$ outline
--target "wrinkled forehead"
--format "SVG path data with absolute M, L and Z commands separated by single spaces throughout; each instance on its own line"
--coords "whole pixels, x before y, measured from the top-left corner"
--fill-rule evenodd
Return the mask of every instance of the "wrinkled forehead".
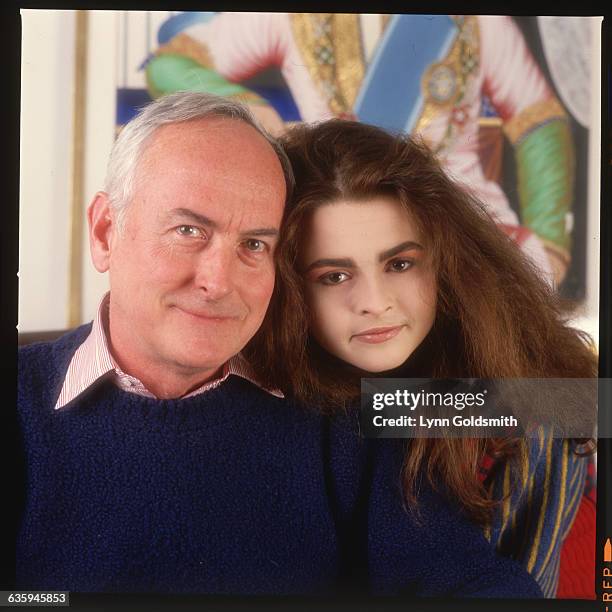
M 140 162 L 145 166 L 164 162 L 167 157 L 195 157 L 203 159 L 213 159 L 219 164 L 237 164 L 244 161 L 260 161 L 274 169 L 282 170 L 279 160 L 271 144 L 255 128 L 241 120 L 227 117 L 206 117 L 208 118 L 166 124 L 157 128 L 146 141 Z
M 221 158 L 225 157 L 240 156 L 241 152 L 252 153 L 256 151 L 260 153 L 276 156 L 271 146 L 261 134 L 251 126 L 241 120 L 227 117 L 206 117 L 208 118 L 166 124 L 156 128 L 145 143 L 142 160 L 152 162 L 171 154 L 192 154 L 200 152 L 215 153 Z
M 237 172 L 247 174 L 260 183 L 263 189 L 269 188 L 278 191 L 286 189 L 285 178 L 279 158 L 270 143 L 253 127 L 241 120 L 224 117 L 209 117 L 204 119 L 199 119 L 164 125 L 156 129 L 145 144 L 141 157 L 138 161 L 136 174 L 140 179 L 144 176 L 149 178 L 161 170 L 170 166 L 177 168 L 191 166 L 198 164 L 202 173 L 214 171 L 215 175 L 231 181 Z

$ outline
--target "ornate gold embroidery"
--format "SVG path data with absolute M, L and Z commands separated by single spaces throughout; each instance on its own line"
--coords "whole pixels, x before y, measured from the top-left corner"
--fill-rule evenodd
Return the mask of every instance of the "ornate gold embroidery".
M 359 14 L 336 14 L 333 20 L 333 38 L 336 60 L 336 73 L 340 90 L 347 104 L 347 112 L 352 110 L 365 73 L 364 53 L 360 29 Z
M 355 14 L 305 13 L 290 14 L 293 34 L 307 68 L 316 86 L 326 99 L 331 110 L 338 115 L 350 112 L 364 76 L 364 63 L 361 43 L 359 15 Z
M 161 55 L 170 54 L 186 56 L 195 61 L 204 67 L 209 68 L 215 68 L 209 51 L 205 44 L 197 41 L 185 33 L 180 33 L 174 37 L 167 43 L 159 47 L 156 52 L 156 55 Z
M 460 107 L 466 93 L 469 76 L 479 67 L 479 36 L 477 18 L 473 16 L 455 17 L 456 24 L 459 30 L 450 51 L 442 61 L 432 64 L 425 72 L 422 78 L 421 85 L 424 98 L 423 110 L 416 124 L 415 131 L 420 132 L 424 130 L 433 118 L 444 112 L 449 114 L 448 126 L 444 138 L 437 148 L 438 152 L 445 147 L 453 133 L 453 127 L 454 111 Z
M 535 127 L 543 123 L 552 119 L 566 119 L 567 116 L 563 108 L 556 98 L 553 97 L 546 100 L 538 102 L 526 108 L 504 124 L 504 131 L 512 144 L 516 144 L 524 136 Z

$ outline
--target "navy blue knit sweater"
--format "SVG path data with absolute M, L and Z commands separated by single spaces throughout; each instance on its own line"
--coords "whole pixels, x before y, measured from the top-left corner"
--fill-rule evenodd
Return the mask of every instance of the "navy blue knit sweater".
M 186 400 L 155 400 L 124 392 L 106 380 L 62 410 L 52 410 L 71 356 L 90 330 L 86 325 L 53 343 L 32 345 L 20 350 L 18 400 L 25 466 L 25 505 L 17 542 L 17 588 L 44 590 L 253 594 L 326 593 L 342 585 L 363 584 L 373 593 L 409 593 L 420 596 L 451 595 L 503 597 L 539 597 L 539 590 L 532 578 L 512 561 L 496 557 L 478 528 L 465 520 L 424 484 L 420 498 L 421 523 L 403 509 L 399 484 L 401 449 L 394 440 L 360 440 L 351 417 L 329 420 L 274 397 L 234 375 L 216 389 Z

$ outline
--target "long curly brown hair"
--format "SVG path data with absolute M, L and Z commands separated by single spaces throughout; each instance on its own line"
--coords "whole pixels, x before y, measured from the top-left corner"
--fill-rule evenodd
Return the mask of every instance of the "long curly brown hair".
M 297 266 L 309 215 L 318 207 L 343 199 L 364 200 L 383 195 L 396 198 L 415 221 L 437 280 L 437 313 L 432 331 L 402 368 L 384 376 L 507 378 L 588 378 L 597 376 L 597 358 L 587 335 L 567 325 L 565 305 L 516 245 L 495 224 L 481 203 L 446 174 L 428 147 L 405 135 L 395 136 L 373 126 L 345 120 L 332 120 L 312 125 L 297 125 L 281 141 L 295 172 L 296 188 L 284 219 L 282 237 L 277 250 L 278 275 L 274 294 L 263 326 L 244 352 L 263 380 L 303 402 L 329 413 L 358 404 L 360 391 L 359 373 L 323 350 L 309 333 L 309 311 L 304 295 L 304 283 Z M 475 520 L 485 523 L 495 502 L 477 477 L 478 466 L 486 451 L 502 459 L 526 453 L 526 441 L 517 439 L 503 440 L 452 438 L 412 439 L 407 447 L 403 475 L 406 500 L 416 506 L 415 482 L 423 468 L 434 486 L 441 483 Z

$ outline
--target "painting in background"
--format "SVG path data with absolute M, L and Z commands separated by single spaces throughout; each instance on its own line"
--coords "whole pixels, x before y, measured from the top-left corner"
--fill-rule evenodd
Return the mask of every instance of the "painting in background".
M 247 104 L 270 131 L 278 136 L 290 123 L 337 117 L 360 120 L 394 131 L 418 134 L 431 146 L 451 174 L 471 189 L 482 201 L 504 231 L 511 236 L 565 297 L 578 301 L 584 297 L 586 280 L 587 157 L 590 104 L 591 25 L 589 18 L 420 15 L 375 15 L 312 13 L 119 12 L 119 84 L 117 92 L 117 127 L 129 120 L 141 105 L 166 93 L 187 89 L 205 91 L 238 99 Z

